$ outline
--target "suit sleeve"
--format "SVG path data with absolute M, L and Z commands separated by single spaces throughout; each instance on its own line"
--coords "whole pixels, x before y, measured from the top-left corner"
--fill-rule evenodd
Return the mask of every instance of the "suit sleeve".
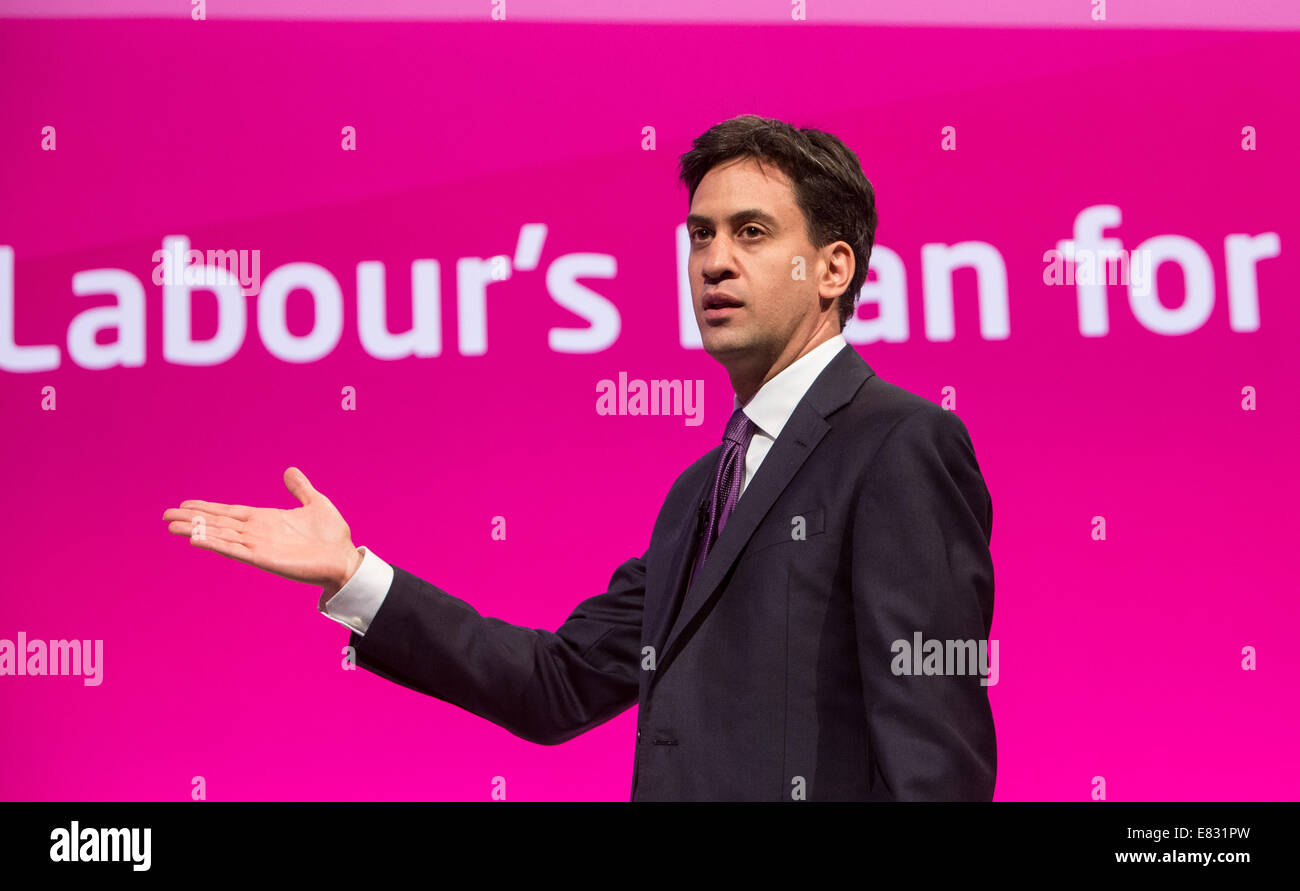
M 470 605 L 395 565 L 392 586 L 364 635 L 350 634 L 358 665 L 392 681 L 453 704 L 482 717 L 527 740 L 546 745 L 560 744 L 618 715 L 636 702 L 639 684 L 641 630 L 646 568 L 644 556 L 627 560 L 614 571 L 607 591 L 582 601 L 556 631 L 526 628 L 481 615 Z
M 993 569 L 990 551 L 992 507 L 965 425 L 955 414 L 937 408 L 918 411 L 898 422 L 882 442 L 861 483 L 854 509 L 852 591 L 874 783 L 885 784 L 880 796 L 896 800 L 992 800 L 996 770 L 996 740 L 991 708 L 978 669 L 968 666 L 965 674 L 945 673 L 897 674 L 899 642 L 939 640 L 947 653 L 950 641 L 987 642 L 993 614 Z

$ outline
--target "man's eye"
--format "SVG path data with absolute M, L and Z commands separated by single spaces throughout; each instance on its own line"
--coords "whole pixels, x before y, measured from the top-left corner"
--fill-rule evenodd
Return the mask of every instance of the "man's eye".
M 741 232 L 746 233 L 753 232 L 755 237 L 761 236 L 765 233 L 758 226 L 750 225 L 742 228 Z M 695 241 L 702 235 L 707 238 L 707 231 L 701 227 L 690 231 L 690 240 Z

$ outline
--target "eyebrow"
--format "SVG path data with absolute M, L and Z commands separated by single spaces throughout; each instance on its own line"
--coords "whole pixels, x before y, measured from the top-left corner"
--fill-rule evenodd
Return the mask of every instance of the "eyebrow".
M 760 209 L 752 208 L 739 211 L 730 215 L 728 221 L 732 226 L 751 220 L 760 222 L 774 229 L 779 229 L 780 225 L 778 220 L 770 214 Z M 708 226 L 713 222 L 711 218 L 700 214 L 689 214 L 685 220 L 688 227 L 699 225 Z

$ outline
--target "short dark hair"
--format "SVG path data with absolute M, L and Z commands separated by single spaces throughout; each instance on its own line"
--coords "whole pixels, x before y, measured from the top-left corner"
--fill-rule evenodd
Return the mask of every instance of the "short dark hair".
M 864 174 L 856 154 L 834 135 L 811 128 L 797 129 L 786 122 L 747 114 L 718 123 L 693 140 L 692 149 L 680 156 L 680 177 L 688 190 L 688 205 L 705 175 L 715 166 L 738 157 L 776 164 L 792 182 L 795 200 L 805 219 L 807 234 L 814 247 L 821 248 L 835 241 L 844 241 L 852 247 L 856 267 L 850 283 L 838 301 L 840 329 L 853 317 L 855 304 L 867 275 L 877 222 L 873 187 Z

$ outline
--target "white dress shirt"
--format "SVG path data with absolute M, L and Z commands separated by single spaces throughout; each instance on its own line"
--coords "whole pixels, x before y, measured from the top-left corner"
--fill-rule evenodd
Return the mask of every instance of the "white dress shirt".
M 743 409 L 756 428 L 747 451 L 741 489 L 742 494 L 797 406 L 818 376 L 847 343 L 843 334 L 834 336 L 794 362 L 763 385 Z M 363 561 L 351 578 L 331 598 L 323 591 L 317 608 L 325 615 L 363 636 L 381 606 L 395 577 L 392 567 L 364 546 L 358 546 Z M 733 410 L 743 407 L 736 396 L 733 400 Z

